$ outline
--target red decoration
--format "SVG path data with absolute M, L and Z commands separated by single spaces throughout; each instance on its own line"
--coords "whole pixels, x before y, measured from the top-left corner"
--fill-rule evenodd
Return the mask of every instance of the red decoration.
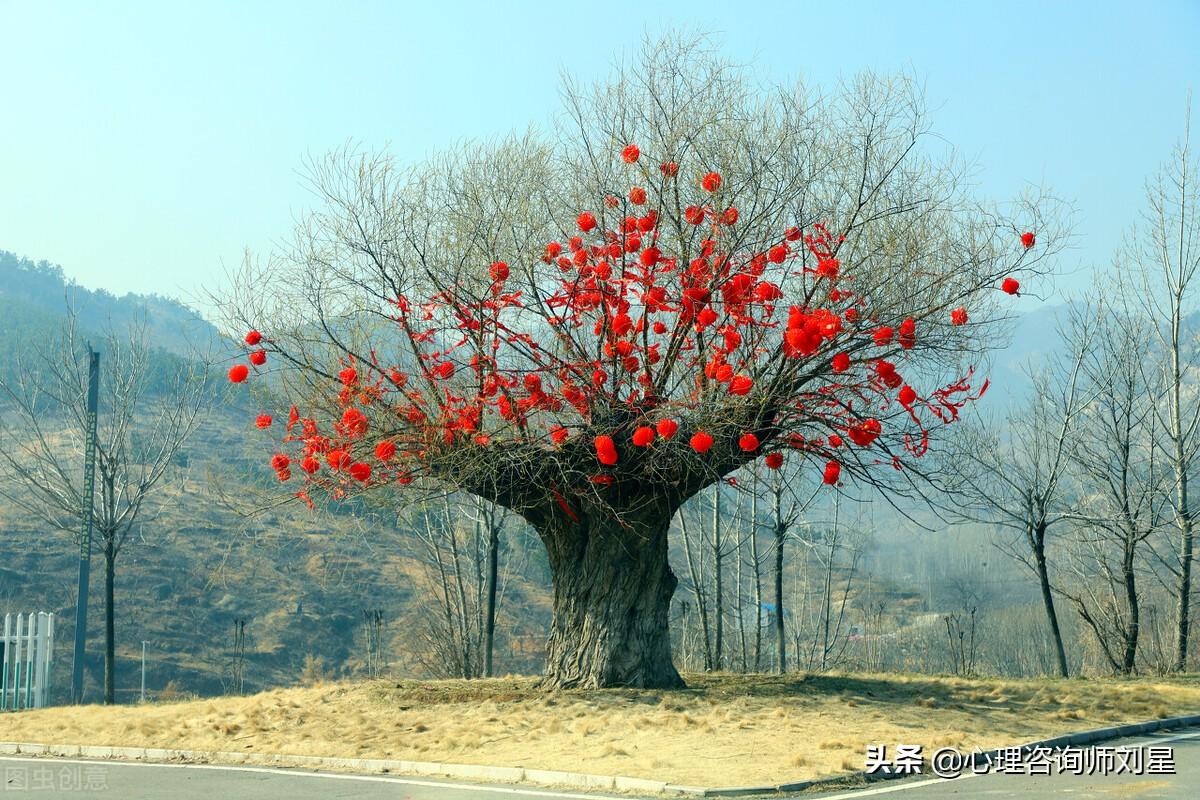
M 730 382 L 728 390 L 730 394 L 742 396 L 749 394 L 753 387 L 753 380 L 747 376 L 743 375 L 736 375 Z
M 622 152 L 622 160 L 626 163 L 632 164 L 638 161 L 640 156 L 640 151 L 637 145 L 633 144 L 626 145 Z
M 715 172 L 709 172 L 702 178 L 702 186 L 704 190 L 710 193 L 713 193 L 719 190 L 722 180 L 720 175 Z
M 236 364 L 229 370 L 228 375 L 229 380 L 233 383 L 241 383 L 245 381 L 249 374 L 249 367 L 244 364 Z
M 272 457 L 271 463 L 272 469 L 278 472 L 287 469 L 290 464 L 290 460 L 288 456 L 284 454 L 278 453 Z
M 252 329 L 246 334 L 245 339 L 246 344 L 250 346 L 258 345 L 262 341 L 262 336 L 259 331 Z
M 744 433 L 739 439 L 739 446 L 742 451 L 749 452 L 755 452 L 759 447 L 760 443 L 758 437 L 752 433 Z
M 262 414 L 257 416 L 255 423 L 259 429 L 267 429 L 271 427 L 273 423 L 273 419 L 271 415 L 267 414 Z
M 885 326 L 880 326 L 874 330 L 873 334 L 874 342 L 877 346 L 885 346 L 891 343 L 894 335 L 894 331 L 891 327 Z
M 633 433 L 631 438 L 634 445 L 640 447 L 648 447 L 654 441 L 656 434 L 654 428 L 647 426 L 639 426 Z
M 395 455 L 396 451 L 396 447 L 394 443 L 390 441 L 385 440 L 380 442 L 376 445 L 375 452 L 376 458 L 381 461 L 390 461 Z
M 1034 232 L 1027 231 L 1022 233 L 1020 238 L 1023 246 L 1027 249 L 1034 246 L 1036 239 Z
M 712 446 L 714 441 L 712 436 L 706 432 L 701 431 L 693 435 L 690 440 L 690 446 L 698 453 L 702 454 L 708 452 Z
M 722 224 L 729 226 L 735 225 L 739 218 L 739 213 L 737 209 L 732 206 L 724 211 L 721 218 Z
M 607 435 L 600 435 L 595 437 L 594 444 L 597 457 L 601 464 L 612 466 L 616 464 L 618 460 L 618 455 L 612 437 Z
M 782 453 L 778 452 L 771 452 L 765 458 L 765 463 L 768 468 L 773 470 L 777 470 L 781 468 L 784 462 L 784 457 Z
M 917 398 L 915 390 L 910 386 L 906 384 L 901 389 L 898 396 L 898 399 L 901 404 L 907 407 L 911 406 Z
M 968 316 L 966 310 L 961 307 L 954 309 L 951 313 L 951 321 L 954 326 L 960 326 L 966 324 L 968 320 Z
M 265 364 L 267 360 L 267 355 L 265 351 L 261 349 L 253 350 L 249 355 L 249 359 L 251 363 L 257 366 L 261 366 Z
M 490 276 L 494 282 L 504 282 L 509 276 L 509 268 L 506 262 L 502 261 L 497 261 L 492 264 L 489 270 Z
M 834 460 L 830 460 L 826 465 L 823 474 L 823 483 L 827 485 L 836 485 L 839 479 L 841 470 L 841 464 Z
M 666 440 L 672 439 L 678 430 L 678 423 L 672 419 L 661 419 L 656 424 L 656 430 L 659 436 Z
M 831 361 L 831 367 L 833 372 L 840 374 L 846 372 L 850 367 L 851 363 L 849 354 L 842 352 L 834 355 Z
M 692 205 L 687 207 L 684 212 L 684 218 L 689 224 L 698 226 L 704 222 L 705 212 L 701 207 Z
M 660 169 L 664 176 L 669 177 L 674 177 L 678 174 L 679 165 L 675 162 L 666 162 L 660 165 Z
M 630 191 L 629 196 L 630 202 L 636 205 L 643 205 L 647 200 L 647 194 L 645 188 L 634 186 Z
M 1002 283 L 1001 287 L 1002 291 L 1010 295 L 1018 295 L 1020 286 L 1019 282 L 1015 279 L 1011 277 L 1006 277 Z
M 351 465 L 349 471 L 352 478 L 360 482 L 366 482 L 371 478 L 372 472 L 372 467 L 368 464 L 359 462 Z
M 596 218 L 594 216 L 591 212 L 585 211 L 580 214 L 577 218 L 577 226 L 584 232 L 589 232 L 595 228 L 597 224 Z

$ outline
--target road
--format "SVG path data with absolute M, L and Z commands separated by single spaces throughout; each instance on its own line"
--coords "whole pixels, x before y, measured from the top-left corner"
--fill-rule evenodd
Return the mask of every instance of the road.
M 209 765 L 170 765 L 32 757 L 0 757 L 0 772 L 5 780 L 0 796 L 49 798 L 107 798 L 126 800 L 191 800 L 281 798 L 289 800 L 322 800 L 330 798 L 432 800 L 630 800 L 602 794 L 507 786 L 476 785 L 426 779 Z M 888 796 L 887 800 L 923 800 L 927 798 L 958 798 L 962 800 L 1040 800 L 1044 798 L 1136 798 L 1140 800 L 1194 800 L 1200 781 L 1200 731 L 1142 737 L 1105 743 L 1109 746 L 1173 746 L 1176 774 L 1109 777 L 982 775 L 951 780 L 919 778 L 873 785 L 867 788 L 820 794 L 806 793 L 793 796 L 807 800 L 847 800 Z

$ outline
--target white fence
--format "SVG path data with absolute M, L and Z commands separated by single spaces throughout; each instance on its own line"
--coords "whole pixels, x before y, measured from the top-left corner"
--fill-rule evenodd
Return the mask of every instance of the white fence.
M 41 612 L 25 614 L 4 614 L 3 636 L 0 640 L 0 710 L 5 711 L 45 707 L 50 683 L 53 650 L 54 614 Z

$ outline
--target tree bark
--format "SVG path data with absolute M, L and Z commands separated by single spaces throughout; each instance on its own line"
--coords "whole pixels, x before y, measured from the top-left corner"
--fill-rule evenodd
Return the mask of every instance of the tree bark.
M 775 559 L 774 572 L 775 616 L 776 641 L 778 652 L 778 667 L 780 675 L 786 673 L 786 645 L 784 619 L 783 579 L 784 549 L 786 535 L 786 528 L 777 521 L 776 526 Z
M 1057 664 L 1060 677 L 1070 677 L 1063 641 L 1048 575 L 1048 569 L 1045 553 L 1045 532 L 1043 528 L 1031 537 L 1034 547 L 1035 564 L 1044 606 L 1056 651 Z
M 674 509 L 657 506 L 623 515 L 620 519 L 601 509 L 592 509 L 567 520 L 560 516 L 538 528 L 547 548 L 553 576 L 553 615 L 543 687 L 556 688 L 599 688 L 604 687 L 681 688 L 685 685 L 673 664 L 668 623 L 670 601 L 678 582 L 668 563 L 668 530 Z
M 486 602 L 483 656 L 484 664 L 484 677 L 493 677 L 493 658 L 497 589 L 499 531 L 493 516 L 489 512 L 488 521 L 488 540 L 486 590 Z
M 105 550 L 105 650 L 104 673 L 104 704 L 110 705 L 115 702 L 115 621 L 114 601 L 115 555 L 111 543 L 106 543 Z

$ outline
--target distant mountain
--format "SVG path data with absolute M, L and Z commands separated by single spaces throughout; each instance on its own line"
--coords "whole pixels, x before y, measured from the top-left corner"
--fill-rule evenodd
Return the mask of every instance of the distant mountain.
M 177 300 L 154 294 L 128 294 L 118 297 L 102 289 L 89 290 L 67 278 L 61 266 L 44 261 L 35 262 L 0 249 L 0 337 L 6 342 L 30 342 L 57 329 L 68 307 L 74 307 L 81 331 L 95 335 L 111 327 L 121 329 L 138 320 L 144 320 L 150 340 L 159 349 L 182 356 L 219 349 L 222 341 L 219 331 L 197 312 Z

